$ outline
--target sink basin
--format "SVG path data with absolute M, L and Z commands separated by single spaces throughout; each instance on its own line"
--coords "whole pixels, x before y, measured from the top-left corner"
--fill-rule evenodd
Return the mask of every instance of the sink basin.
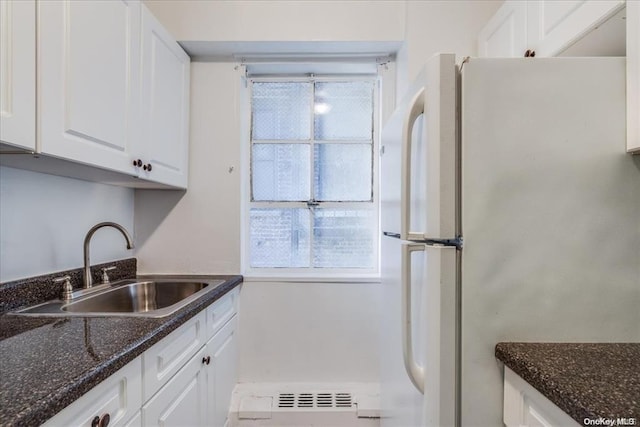
M 68 302 L 56 300 L 25 309 L 15 313 L 21 315 L 56 316 L 123 316 L 146 317 L 164 317 L 176 311 L 219 286 L 224 280 L 200 281 L 173 279 L 164 279 L 162 280 L 134 281 L 122 281 L 95 291 L 90 294 Z

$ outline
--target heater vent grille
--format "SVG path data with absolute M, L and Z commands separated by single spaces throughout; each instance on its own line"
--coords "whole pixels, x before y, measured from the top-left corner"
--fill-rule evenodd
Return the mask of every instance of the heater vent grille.
M 353 405 L 353 401 L 351 393 L 342 393 L 321 392 L 317 393 L 279 393 L 278 398 L 278 408 L 351 408 Z

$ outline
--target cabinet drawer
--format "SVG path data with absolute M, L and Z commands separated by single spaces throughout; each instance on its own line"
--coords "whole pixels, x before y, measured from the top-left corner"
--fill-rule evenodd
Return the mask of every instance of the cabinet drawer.
M 222 327 L 222 326 L 237 313 L 239 289 L 240 288 L 236 287 L 206 309 L 206 327 L 207 331 L 206 336 L 207 340 L 214 336 Z
M 147 401 L 151 397 L 205 344 L 205 313 L 201 312 L 170 334 L 143 354 L 143 401 Z
M 110 418 L 109 426 L 137 425 L 130 422 L 134 416 L 139 410 L 142 404 L 141 367 L 141 357 L 138 357 L 77 400 L 48 421 L 43 425 L 48 427 L 57 426 L 63 427 L 78 426 L 88 427 L 92 425 L 92 420 L 96 417 L 102 417 L 108 413 Z

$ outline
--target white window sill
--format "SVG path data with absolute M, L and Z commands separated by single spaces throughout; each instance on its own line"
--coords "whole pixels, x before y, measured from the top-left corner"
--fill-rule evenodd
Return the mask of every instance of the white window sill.
M 350 276 L 346 275 L 328 276 L 275 276 L 253 275 L 243 275 L 243 282 L 264 282 L 307 283 L 366 283 L 377 284 L 381 283 L 381 278 L 377 275 L 366 275 Z

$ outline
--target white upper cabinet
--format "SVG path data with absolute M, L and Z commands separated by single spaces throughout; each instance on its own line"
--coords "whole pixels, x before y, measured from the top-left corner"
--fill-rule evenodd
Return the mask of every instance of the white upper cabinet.
M 534 51 L 536 57 L 550 57 L 562 53 L 624 8 L 625 0 L 530 0 L 526 1 L 516 0 L 507 0 L 491 19 L 479 34 L 478 43 L 478 54 L 482 57 L 524 57 L 527 50 Z
M 534 52 L 536 57 L 566 56 L 624 56 L 626 47 L 627 68 L 627 151 L 631 153 L 640 153 L 640 0 L 606 0 L 602 1 L 590 0 L 507 0 L 490 20 L 480 33 L 478 39 L 478 55 L 482 57 L 523 57 L 527 51 Z
M 630 1 L 627 5 L 627 17 L 626 21 L 627 29 L 626 35 L 627 39 L 626 50 L 627 48 L 627 149 L 629 152 L 640 153 L 640 1 Z
M 3 145 L 15 146 L 42 154 L 37 160 L 23 156 L 0 156 L 0 164 L 41 172 L 118 185 L 147 188 L 187 188 L 188 173 L 188 133 L 190 58 L 139 0 L 78 1 L 74 0 L 39 1 L 33 0 L 0 0 L 0 139 Z
M 527 5 L 525 1 L 513 0 L 507 0 L 490 20 L 480 33 L 478 39 L 478 55 L 481 57 L 522 57 L 527 48 Z
M 137 99 L 140 81 L 139 28 L 141 5 L 138 0 L 87 1 L 60 0 L 39 2 L 39 47 L 38 70 L 40 84 L 39 89 L 39 99 L 40 149 L 42 153 L 94 166 L 135 175 L 138 171 L 132 164 L 131 150 L 138 137 L 135 130 L 139 117 L 139 103 Z
M 540 0 L 536 1 L 527 1 L 527 14 L 528 48 L 536 51 L 536 56 L 549 57 L 557 55 L 582 38 L 592 30 L 610 18 L 625 6 L 625 0 L 577 0 L 569 1 L 547 0 Z
M 36 11 L 35 0 L 0 0 L 0 141 L 15 146 L 33 151 L 36 149 Z
M 142 101 L 142 136 L 141 157 L 144 163 L 142 175 L 155 181 L 183 188 L 187 188 L 188 172 L 188 149 L 190 58 L 166 30 L 145 7 L 142 13 Z

